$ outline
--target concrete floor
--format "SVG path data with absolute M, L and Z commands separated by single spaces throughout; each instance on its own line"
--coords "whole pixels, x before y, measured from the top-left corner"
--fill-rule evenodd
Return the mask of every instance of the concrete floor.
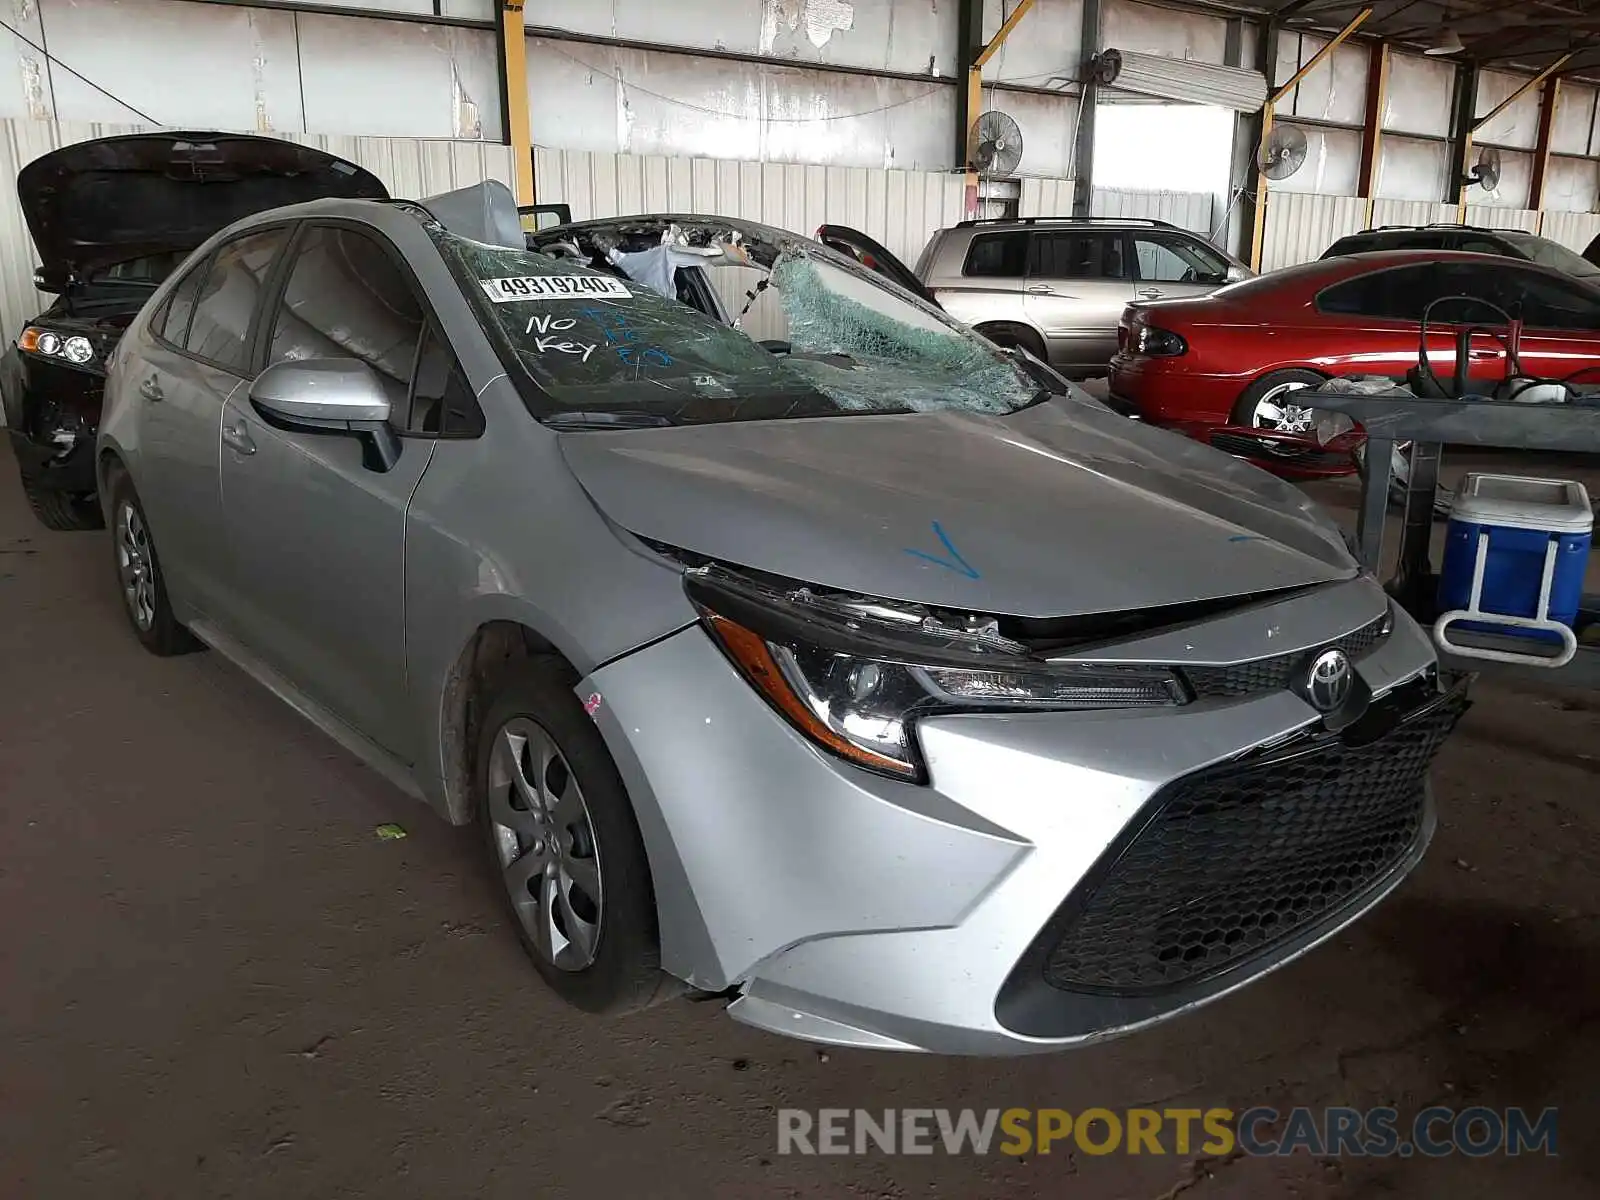
M 710 1005 L 680 1001 L 617 1024 L 584 1017 L 555 1004 L 525 964 L 478 863 L 476 840 L 416 807 L 211 653 L 160 662 L 138 648 L 120 612 L 105 534 L 48 535 L 26 513 L 11 461 L 0 452 L 0 1081 L 0 1195 L 8 1197 L 497 1197 L 501 1196 L 800 1197 L 1382 1197 L 1592 1197 L 1600 1188 L 1600 919 L 1600 698 L 1486 687 L 1437 767 L 1442 828 L 1426 863 L 1393 899 L 1348 934 L 1246 992 L 1138 1037 L 1064 1056 L 998 1063 L 827 1051 L 741 1028 Z M 1383 1105 L 1410 1111 L 1433 1103 L 1561 1108 L 1560 1158 L 1191 1161 L 1180 1157 L 794 1158 L 775 1155 L 775 1108 Z M 400 821 L 411 836 L 382 842 L 373 830 Z

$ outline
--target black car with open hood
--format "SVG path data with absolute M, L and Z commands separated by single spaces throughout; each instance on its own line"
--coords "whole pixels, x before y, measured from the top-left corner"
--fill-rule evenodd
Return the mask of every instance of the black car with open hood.
M 100 524 L 91 456 L 108 358 L 122 332 L 159 284 L 218 229 L 256 212 L 325 197 L 386 199 L 388 190 L 371 172 L 326 152 L 276 138 L 208 132 L 173 132 L 122 136 L 68 145 L 27 164 L 16 177 L 20 203 L 41 260 L 34 282 L 40 290 L 57 294 L 55 302 L 24 326 L 0 361 L 0 396 L 26 494 L 38 518 L 51 529 L 77 529 Z

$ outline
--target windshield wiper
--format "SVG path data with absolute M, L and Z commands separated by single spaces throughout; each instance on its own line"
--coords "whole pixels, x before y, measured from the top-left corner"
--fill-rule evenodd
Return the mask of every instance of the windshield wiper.
M 605 429 L 624 429 L 672 426 L 677 423 L 668 415 L 640 410 L 575 410 L 555 414 L 543 420 L 546 426 L 558 430 Z

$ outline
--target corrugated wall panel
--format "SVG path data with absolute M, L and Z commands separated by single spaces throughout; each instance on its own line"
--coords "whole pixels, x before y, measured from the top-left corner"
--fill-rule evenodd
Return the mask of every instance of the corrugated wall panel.
M 1540 226 L 1540 213 L 1536 210 L 1520 209 L 1486 205 L 1468 205 L 1466 209 L 1465 224 L 1491 228 L 1520 230 L 1537 233 Z
M 1263 239 L 1261 269 L 1267 271 L 1317 259 L 1339 238 L 1360 230 L 1364 225 L 1366 201 L 1357 197 L 1323 196 L 1305 193 L 1273 192 L 1268 203 Z
M 1044 178 L 1024 178 L 1021 182 L 1021 193 L 1018 212 L 1019 217 L 1046 217 L 1071 215 L 1073 209 L 1074 185 L 1072 180 Z
M 1372 221 L 1373 226 L 1396 225 L 1424 225 L 1432 223 L 1456 223 L 1458 218 L 1458 208 L 1452 204 L 1414 200 L 1379 199 L 1374 202 Z
M 1567 212 L 1545 212 L 1541 234 L 1581 254 L 1595 238 L 1600 236 L 1600 214 Z
M 1092 213 L 1097 216 L 1143 217 L 1163 220 L 1209 237 L 1213 224 L 1213 198 L 1211 194 L 1174 191 L 1147 191 L 1127 189 L 1095 188 L 1092 194 Z

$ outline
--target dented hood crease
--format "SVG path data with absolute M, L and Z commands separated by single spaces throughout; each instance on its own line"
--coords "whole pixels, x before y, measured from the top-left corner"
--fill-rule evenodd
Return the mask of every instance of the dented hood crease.
M 1313 585 L 1354 577 L 1358 571 L 1337 530 L 1315 516 L 1310 500 L 1291 485 L 1183 437 L 1131 422 L 1089 401 L 1065 398 L 1000 418 L 949 412 L 748 422 L 559 434 L 565 460 L 603 513 L 636 534 L 716 559 L 816 585 L 879 597 L 999 614 L 1038 617 L 1114 612 Z

